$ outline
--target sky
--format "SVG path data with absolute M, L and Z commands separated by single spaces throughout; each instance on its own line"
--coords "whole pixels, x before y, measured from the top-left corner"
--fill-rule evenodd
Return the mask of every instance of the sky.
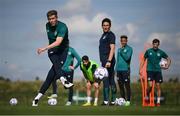
M 58 11 L 59 20 L 67 24 L 69 31 L 69 35 L 70 45 L 81 55 L 79 56 L 88 55 L 92 61 L 93 60 L 100 64 L 98 51 L 99 41 L 102 33 L 101 23 L 102 19 L 107 17 L 112 20 L 112 24 L 111 31 L 115 33 L 116 37 L 116 52 L 120 46 L 119 37 L 124 34 L 128 36 L 128 43 L 133 49 L 133 53 L 131 65 L 131 76 L 138 76 L 139 62 L 139 53 L 142 52 L 146 43 L 150 43 L 155 38 L 159 38 L 161 42 L 160 48 L 166 52 L 172 60 L 172 63 L 169 70 L 163 71 L 164 75 L 179 75 L 180 63 L 180 9 L 179 11 L 180 4 L 180 0 L 0 0 L 0 65 L 0 75 L 11 79 L 12 80 L 33 80 L 38 76 L 41 80 L 45 80 L 47 74 L 52 64 L 51 63 L 48 58 L 47 53 L 41 55 L 37 55 L 36 50 L 40 47 L 46 46 L 48 42 L 45 26 L 47 20 L 46 13 L 50 10 L 54 9 Z M 75 72 L 75 79 L 82 79 L 82 74 L 78 68 Z

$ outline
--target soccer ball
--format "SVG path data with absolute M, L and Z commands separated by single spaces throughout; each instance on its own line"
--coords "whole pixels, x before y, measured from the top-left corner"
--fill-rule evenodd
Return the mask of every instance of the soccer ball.
M 9 102 L 11 105 L 17 105 L 18 101 L 16 98 L 11 98 Z
M 107 69 L 103 67 L 100 67 L 96 69 L 94 73 L 94 77 L 99 80 L 102 80 L 106 77 L 108 77 L 108 73 Z
M 56 105 L 57 105 L 57 99 L 53 98 L 49 98 L 51 99 L 48 99 L 48 104 L 53 106 Z
M 115 103 L 116 105 L 120 106 L 124 106 L 126 102 L 124 98 L 116 98 Z
M 161 68 L 165 68 L 167 64 L 167 60 L 163 58 L 162 58 L 159 64 Z

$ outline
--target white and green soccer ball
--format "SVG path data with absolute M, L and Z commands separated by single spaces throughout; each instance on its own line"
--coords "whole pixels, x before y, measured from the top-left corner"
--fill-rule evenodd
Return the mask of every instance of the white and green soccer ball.
M 124 98 L 116 98 L 115 103 L 115 105 L 122 106 L 124 106 L 126 102 Z
M 57 105 L 57 99 L 53 98 L 49 98 L 51 99 L 48 99 L 48 104 L 52 106 Z
M 16 98 L 11 98 L 9 102 L 11 106 L 12 105 L 17 105 L 18 101 Z
M 95 71 L 94 73 L 94 77 L 99 80 L 103 80 L 104 78 L 108 77 L 108 70 L 106 68 L 102 67 L 98 67 Z

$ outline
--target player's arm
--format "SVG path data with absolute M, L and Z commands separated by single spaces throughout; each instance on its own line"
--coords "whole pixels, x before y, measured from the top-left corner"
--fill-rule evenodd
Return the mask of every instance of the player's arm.
M 119 60 L 118 61 L 119 57 L 120 53 L 119 55 L 119 50 L 118 48 L 117 55 L 116 64 L 115 69 L 117 72 Z
M 93 74 L 97 68 L 98 67 L 94 64 L 93 63 L 91 70 Z
M 60 45 L 62 42 L 63 38 L 61 37 L 57 37 L 56 41 L 51 44 L 47 46 L 42 48 L 38 48 L 37 53 L 40 54 L 45 51 L 49 49 L 53 48 Z
M 76 58 L 77 62 L 75 66 L 73 67 L 74 69 L 73 70 L 77 68 L 80 64 L 81 63 L 81 59 L 78 53 L 73 49 L 72 48 L 73 51 L 72 52 L 74 57 Z
M 112 60 L 113 56 L 115 52 L 115 44 L 110 44 L 110 52 L 108 58 L 108 62 L 107 62 L 105 67 L 110 67 L 111 65 L 111 63 L 110 63 Z
M 88 79 L 88 78 L 85 72 L 83 71 L 81 65 L 80 68 L 81 72 L 82 71 L 85 78 Z
M 166 64 L 165 68 L 168 69 L 171 63 L 171 61 L 170 57 L 168 57 L 166 58 L 167 62 L 167 66 Z

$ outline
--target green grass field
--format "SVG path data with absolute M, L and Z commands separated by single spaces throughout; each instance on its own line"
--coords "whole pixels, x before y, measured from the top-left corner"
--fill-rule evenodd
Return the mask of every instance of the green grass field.
M 19 105 L 15 106 L 10 106 L 1 106 L 0 109 L 0 114 L 3 115 L 43 115 L 126 115 L 126 114 L 130 115 L 134 114 L 137 115 L 141 114 L 146 115 L 146 114 L 151 115 L 158 114 L 156 115 L 162 114 L 160 115 L 180 114 L 180 107 L 174 106 L 170 106 L 152 107 L 133 106 L 128 107 L 112 106 L 99 106 L 95 107 L 91 106 L 90 107 L 74 106 L 51 106 L 45 105 L 36 107 Z
M 144 115 L 155 115 L 153 114 L 169 115 L 173 114 L 180 115 L 180 84 L 178 83 L 164 83 L 162 84 L 162 88 L 164 91 L 165 100 L 160 107 L 142 107 L 141 102 L 141 88 L 140 83 L 133 83 L 131 84 L 132 92 L 132 99 L 131 106 L 127 107 L 119 106 L 111 106 L 83 107 L 81 106 L 83 102 L 79 102 L 79 104 L 73 103 L 73 106 L 64 106 L 67 100 L 67 92 L 69 91 L 65 90 L 59 83 L 58 94 L 58 104 L 55 106 L 49 106 L 47 103 L 47 96 L 51 94 L 53 88 L 49 88 L 44 97 L 40 100 L 39 105 L 38 107 L 32 107 L 31 104 L 34 97 L 37 93 L 42 83 L 41 81 L 23 82 L 18 81 L 16 82 L 10 82 L 0 81 L 0 115 L 126 115 L 126 114 L 130 115 L 134 114 L 139 115 L 139 114 Z M 82 96 L 86 96 L 85 82 L 78 82 L 80 83 L 75 83 L 74 90 L 79 90 Z M 13 97 L 14 97 L 18 99 L 18 104 L 15 106 L 11 106 L 8 101 Z M 99 102 L 99 104 L 102 103 L 102 91 L 100 91 Z M 117 97 L 119 97 L 119 91 L 118 89 Z

